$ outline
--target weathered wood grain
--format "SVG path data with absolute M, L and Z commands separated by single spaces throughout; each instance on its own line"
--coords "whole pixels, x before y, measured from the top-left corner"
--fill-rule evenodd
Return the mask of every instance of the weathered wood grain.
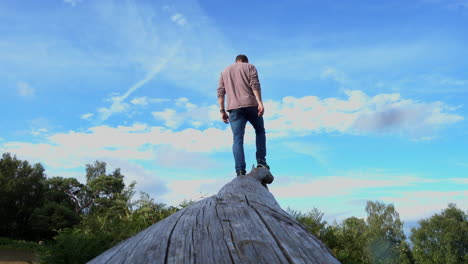
M 115 263 L 146 263 L 217 264 L 232 263 L 261 264 L 288 263 L 332 264 L 339 263 L 332 255 L 327 247 L 312 235 L 307 232 L 304 227 L 281 208 L 266 186 L 274 180 L 268 169 L 262 168 L 254 168 L 249 174 L 235 178 L 221 189 L 218 194 L 200 201 L 170 216 L 108 250 L 88 263 L 94 264 Z

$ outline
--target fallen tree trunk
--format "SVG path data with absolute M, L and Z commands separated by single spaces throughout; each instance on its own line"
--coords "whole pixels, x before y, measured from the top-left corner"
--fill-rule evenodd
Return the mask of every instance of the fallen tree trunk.
M 222 188 L 218 194 L 202 200 L 172 215 L 99 255 L 88 263 L 130 263 L 134 264 L 143 263 L 189 263 L 212 264 L 237 263 L 253 263 L 257 264 L 290 263 L 333 264 L 339 262 L 322 242 L 306 231 L 304 227 L 281 208 L 266 186 L 274 180 L 268 169 L 262 168 L 255 168 L 249 174 L 236 178 Z

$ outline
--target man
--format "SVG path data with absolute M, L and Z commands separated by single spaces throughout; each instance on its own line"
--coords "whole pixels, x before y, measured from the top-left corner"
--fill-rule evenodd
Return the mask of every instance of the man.
M 257 71 L 254 65 L 248 63 L 248 58 L 244 55 L 237 55 L 235 63 L 225 68 L 220 77 L 217 91 L 218 101 L 220 108 L 221 119 L 226 123 L 230 123 L 233 134 L 233 151 L 235 162 L 235 169 L 238 176 L 246 174 L 246 167 L 243 144 L 246 124 L 248 120 L 254 128 L 256 135 L 256 156 L 258 167 L 264 167 L 270 169 L 266 162 L 266 141 L 263 117 L 264 112 L 264 108 L 261 95 L 261 90 L 259 81 Z M 225 108 L 225 96 L 227 93 L 227 108 Z M 229 112 L 229 117 L 226 112 Z

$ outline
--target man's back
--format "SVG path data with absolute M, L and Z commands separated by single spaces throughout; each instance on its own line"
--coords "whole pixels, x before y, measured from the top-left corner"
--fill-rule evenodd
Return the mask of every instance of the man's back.
M 248 63 L 248 57 L 241 54 L 236 57 L 236 63 L 226 67 L 221 74 L 217 91 L 221 117 L 224 123 L 230 123 L 233 134 L 233 151 L 235 162 L 235 168 L 238 176 L 246 174 L 246 166 L 243 146 L 246 122 L 250 122 L 254 128 L 256 135 L 256 145 L 257 149 L 256 154 L 257 163 L 259 167 L 270 168 L 266 162 L 266 139 L 263 118 L 264 109 L 261 94 L 257 71 L 254 65 Z M 228 97 L 228 106 L 225 110 L 225 97 L 226 93 Z M 227 108 L 229 115 L 226 112 Z
M 257 71 L 254 65 L 242 62 L 237 62 L 225 68 L 220 77 L 218 89 L 218 97 L 227 94 L 228 98 L 227 106 L 227 110 L 230 110 L 245 107 L 254 106 L 258 106 L 253 90 L 260 90 L 260 85 Z

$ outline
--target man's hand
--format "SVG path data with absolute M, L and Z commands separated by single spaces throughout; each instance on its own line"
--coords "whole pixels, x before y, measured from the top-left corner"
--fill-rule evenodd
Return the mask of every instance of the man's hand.
M 222 112 L 224 113 L 221 113 L 221 118 L 224 123 L 228 124 L 229 122 L 229 117 L 227 113 L 226 112 Z
M 263 104 L 258 104 L 258 116 L 261 117 L 262 117 L 264 113 L 264 109 Z

